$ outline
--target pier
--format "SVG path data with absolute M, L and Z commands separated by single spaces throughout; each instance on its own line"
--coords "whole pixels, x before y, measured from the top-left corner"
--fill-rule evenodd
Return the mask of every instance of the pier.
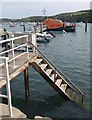
M 84 95 L 66 76 L 47 58 L 37 47 L 36 42 L 36 37 L 35 33 L 14 33 L 15 38 L 10 38 L 6 40 L 0 41 L 0 45 L 2 45 L 2 43 L 7 43 L 11 46 L 10 47 L 7 51 L 4 51 L 4 50 L 0 52 L 0 89 L 2 89 L 2 87 L 6 85 L 7 93 L 7 95 L 0 94 L 0 97 L 9 99 L 8 100 L 8 103 L 9 117 L 13 117 L 14 116 L 13 111 L 11 99 L 13 98 L 11 96 L 10 81 L 22 72 L 24 71 L 25 90 L 25 97 L 28 98 L 30 93 L 29 94 L 29 90 L 28 67 L 32 66 L 52 87 L 62 96 L 69 100 L 69 99 L 77 103 L 82 106 L 83 105 L 83 101 Z M 8 57 L 4 57 L 5 53 L 8 53 Z
M 24 71 L 25 75 L 25 90 L 26 90 L 25 94 L 28 95 L 27 90 L 28 89 L 26 84 L 27 80 L 27 79 L 26 75 L 27 77 L 26 71 L 30 63 L 33 62 L 37 55 L 36 54 L 34 51 L 35 49 L 31 47 L 30 48 L 30 52 L 27 50 L 29 49 L 28 42 L 28 35 L 24 35 L 20 36 L 20 34 L 18 37 L 10 38 L 9 39 L 0 41 L 0 45 L 2 46 L 2 43 L 5 43 L 10 45 L 10 49 L 9 49 L 6 51 L 2 50 L 2 48 L 1 49 L 2 51 L 0 53 L 0 89 L 4 86 L 6 85 L 7 93 L 7 95 L 4 95 L 0 94 L 0 97 L 5 98 L 9 99 L 8 100 L 9 114 L 10 117 L 13 117 L 13 113 L 11 99 L 10 81 L 11 80 L 23 71 Z M 5 53 L 8 53 L 8 57 L 4 57 Z M 34 39 L 34 34 L 31 35 L 32 39 Z M 32 42 L 31 40 L 30 42 Z M 6 108 L 5 106 L 4 108 Z

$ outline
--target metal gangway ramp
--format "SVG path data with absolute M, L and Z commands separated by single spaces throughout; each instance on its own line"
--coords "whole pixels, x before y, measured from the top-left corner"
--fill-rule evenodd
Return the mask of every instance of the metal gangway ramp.
M 38 53 L 36 60 L 31 63 L 32 67 L 48 82 L 59 94 L 64 96 L 67 99 L 69 99 L 79 104 L 79 105 L 83 105 L 83 103 L 84 93 L 70 81 L 69 78 L 66 77 L 53 63 L 41 52 L 38 48 L 33 45 Z

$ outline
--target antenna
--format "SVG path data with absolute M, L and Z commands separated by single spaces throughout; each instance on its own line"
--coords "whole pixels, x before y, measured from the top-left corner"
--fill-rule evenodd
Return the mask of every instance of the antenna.
M 42 11 L 42 13 L 45 17 L 46 11 L 45 7 Z

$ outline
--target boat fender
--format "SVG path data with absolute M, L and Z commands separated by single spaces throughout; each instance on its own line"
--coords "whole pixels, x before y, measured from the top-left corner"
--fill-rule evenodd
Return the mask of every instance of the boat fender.
M 65 29 L 64 31 L 63 29 L 63 33 L 66 33 Z

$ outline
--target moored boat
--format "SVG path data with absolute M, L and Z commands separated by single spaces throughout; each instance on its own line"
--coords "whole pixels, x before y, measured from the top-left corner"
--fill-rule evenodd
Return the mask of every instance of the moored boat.
M 49 42 L 51 39 L 52 38 L 54 37 L 49 33 L 44 32 L 42 33 L 36 33 L 37 38 L 37 42 L 43 42 L 41 43 Z
M 75 32 L 76 28 L 76 26 L 73 22 L 71 25 L 67 25 L 66 23 L 61 21 L 61 20 L 49 18 L 45 20 L 44 20 L 43 24 L 46 25 L 47 29 L 44 31 L 61 31 L 65 30 L 67 32 Z
M 8 26 L 12 27 L 15 27 L 15 23 L 10 23 L 12 22 L 8 23 L 11 25 Z

